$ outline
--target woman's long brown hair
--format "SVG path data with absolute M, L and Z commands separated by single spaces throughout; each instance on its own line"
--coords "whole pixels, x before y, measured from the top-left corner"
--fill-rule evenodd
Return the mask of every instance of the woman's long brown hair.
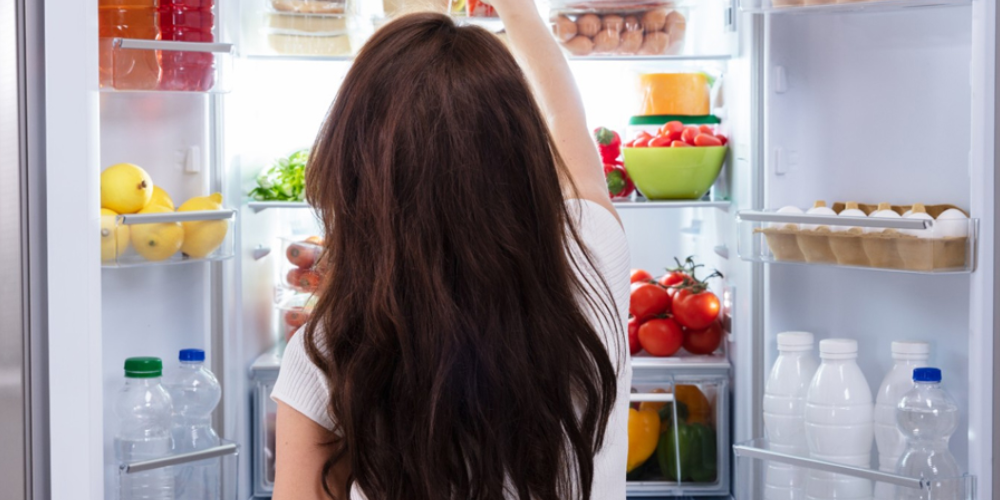
M 426 13 L 401 17 L 378 30 L 357 56 L 315 142 L 307 172 L 307 196 L 325 225 L 327 247 L 323 260 L 329 271 L 305 334 L 308 354 L 328 377 L 335 450 L 324 471 L 345 459 L 353 470 L 345 489 L 356 483 L 370 500 L 560 500 L 591 497 L 595 453 L 600 449 L 616 395 L 616 370 L 603 339 L 584 312 L 591 309 L 611 333 L 621 329 L 604 281 L 580 278 L 577 271 L 593 264 L 588 252 L 571 252 L 579 243 L 559 183 L 568 177 L 525 78 L 511 54 L 495 36 L 477 27 L 457 27 L 448 16 Z

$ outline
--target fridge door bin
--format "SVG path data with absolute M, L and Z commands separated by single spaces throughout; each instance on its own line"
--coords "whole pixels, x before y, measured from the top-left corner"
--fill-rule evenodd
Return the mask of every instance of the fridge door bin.
M 232 73 L 233 45 L 228 43 L 192 42 L 122 38 L 101 38 L 100 42 L 102 57 L 107 57 L 111 60 L 102 63 L 101 79 L 100 84 L 103 91 L 147 91 L 224 93 L 230 91 L 228 75 Z
M 254 383 L 252 419 L 253 433 L 251 459 L 252 488 L 254 497 L 270 497 L 273 491 L 275 474 L 275 431 L 277 404 L 269 397 L 276 381 L 280 367 L 280 355 L 277 349 L 258 357 L 251 367 L 251 377 Z
M 733 449 L 737 460 L 736 486 L 738 490 L 751 492 L 748 498 L 805 498 L 813 489 L 822 488 L 824 498 L 838 498 L 850 491 L 859 491 L 870 497 L 874 488 L 883 489 L 888 497 L 894 497 L 903 488 L 926 491 L 931 499 L 975 500 L 976 496 L 976 477 L 968 475 L 952 478 L 941 478 L 930 480 L 905 476 L 864 467 L 850 466 L 816 459 L 784 451 L 772 450 L 766 438 L 758 438 L 750 441 L 734 445 Z
M 920 7 L 969 5 L 972 0 L 740 0 L 741 10 L 754 13 L 832 13 L 850 11 L 863 11 L 868 12 Z
M 656 448 L 652 455 L 633 466 L 627 477 L 627 492 L 629 497 L 700 496 L 729 495 L 730 460 L 729 445 L 729 366 L 684 366 L 674 369 L 635 367 L 633 375 L 632 409 L 639 412 L 631 418 L 650 418 L 648 411 L 661 421 L 658 434 L 645 437 L 656 441 Z
M 739 254 L 745 260 L 769 263 L 785 263 L 875 269 L 890 271 L 929 274 L 971 273 L 975 267 L 975 251 L 978 232 L 978 219 L 929 220 L 917 219 L 893 219 L 787 214 L 765 211 L 739 211 L 738 216 L 740 229 Z
M 220 499 L 227 498 L 233 500 L 237 498 L 235 485 L 238 484 L 238 470 L 237 463 L 240 445 L 221 439 L 218 446 L 193 452 L 175 453 L 161 457 L 147 460 L 118 463 L 118 498 L 129 498 L 123 488 L 132 480 L 141 480 L 142 475 L 168 468 L 174 476 L 175 495 L 180 498 L 185 487 L 185 465 L 195 465 L 201 467 L 214 468 L 218 470 L 219 482 L 210 487 L 209 497 Z M 231 487 L 224 487 L 227 483 Z
M 102 266 L 108 268 L 151 266 L 225 260 L 233 256 L 233 232 L 236 210 L 217 210 L 118 215 L 101 216 Z
M 323 249 L 323 244 L 321 236 L 301 236 L 280 237 L 280 254 L 274 257 L 278 259 L 278 264 L 274 266 L 277 273 L 275 280 L 283 290 L 307 294 L 315 293 L 320 285 L 322 273 L 319 268 L 319 262 Z

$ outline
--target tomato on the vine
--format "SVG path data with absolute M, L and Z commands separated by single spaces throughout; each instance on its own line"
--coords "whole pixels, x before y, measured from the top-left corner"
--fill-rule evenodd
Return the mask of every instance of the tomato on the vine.
M 630 296 L 630 306 L 629 311 L 631 315 L 641 320 L 664 313 L 671 307 L 671 298 L 663 288 L 656 284 L 646 283 L 641 284 L 637 283 L 632 286 L 632 290 Z
M 633 356 L 634 355 L 640 352 L 642 348 L 638 335 L 638 331 L 640 326 L 640 322 L 637 318 L 631 317 L 628 322 L 628 337 L 630 352 Z
M 708 355 L 716 351 L 722 342 L 723 334 L 723 330 L 719 321 L 714 321 L 705 329 L 688 330 L 684 332 L 684 339 L 683 346 L 685 350 L 692 354 Z
M 676 287 L 683 284 L 687 280 L 691 280 L 691 277 L 685 272 L 679 270 L 675 270 L 660 277 L 658 283 L 663 287 L 667 289 L 668 293 L 672 296 L 676 293 L 677 289 Z
M 642 269 L 632 269 L 630 277 L 630 283 L 643 282 L 648 282 L 653 279 L 652 275 L 646 271 Z
M 673 313 L 676 320 L 686 328 L 697 330 L 706 328 L 718 318 L 721 306 L 718 297 L 713 293 L 695 284 L 695 289 L 687 288 L 681 288 L 673 297 Z
M 676 353 L 680 348 L 683 342 L 683 336 L 681 328 L 673 319 L 667 318 L 656 318 L 645 322 L 638 328 L 638 337 L 642 347 L 653 356 L 670 356 Z

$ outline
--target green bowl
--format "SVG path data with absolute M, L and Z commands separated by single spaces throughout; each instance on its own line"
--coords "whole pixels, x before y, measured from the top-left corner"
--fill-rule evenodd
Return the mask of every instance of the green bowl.
M 699 199 L 707 193 L 719 175 L 727 154 L 727 145 L 716 147 L 687 147 L 623 148 L 625 169 L 640 193 L 649 200 Z

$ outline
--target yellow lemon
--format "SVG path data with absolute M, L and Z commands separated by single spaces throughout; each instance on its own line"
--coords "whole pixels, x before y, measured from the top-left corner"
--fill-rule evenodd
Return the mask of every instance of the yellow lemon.
M 223 242 L 228 230 L 228 222 L 224 220 L 214 220 L 210 221 L 195 221 L 182 223 L 184 232 L 184 239 L 182 251 L 189 256 L 195 258 L 204 258 L 218 248 Z M 192 198 L 186 201 L 178 208 L 178 212 L 209 210 L 222 210 L 222 197 L 220 193 L 215 193 L 209 196 Z
M 164 260 L 176 254 L 183 244 L 184 234 L 183 228 L 179 222 L 167 222 L 163 223 L 154 223 L 131 225 L 131 236 L 132 244 L 137 252 L 143 257 L 151 261 L 159 261 Z M 173 211 L 165 207 L 154 205 L 145 208 L 138 212 L 139 214 L 156 213 L 168 213 Z
M 109 262 L 113 261 L 127 249 L 130 241 L 130 230 L 128 226 L 116 226 L 116 219 L 119 214 L 111 210 L 101 208 L 101 258 L 102 262 Z
M 121 214 L 133 214 L 138 212 L 146 206 L 152 197 L 153 183 L 148 173 L 137 165 L 126 163 L 112 165 L 101 173 L 101 206 Z
M 158 186 L 154 186 L 153 189 L 151 198 L 147 205 L 147 206 L 152 205 L 162 206 L 171 210 L 175 210 L 175 205 L 168 193 Z

